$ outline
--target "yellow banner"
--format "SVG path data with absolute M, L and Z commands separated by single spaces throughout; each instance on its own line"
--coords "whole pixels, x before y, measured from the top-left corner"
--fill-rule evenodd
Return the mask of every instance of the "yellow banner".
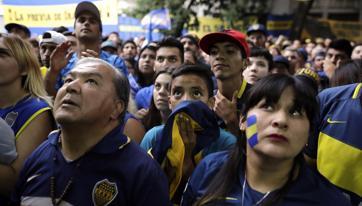
M 340 21 L 334 20 L 312 19 L 307 19 L 307 23 L 309 23 L 314 26 L 307 27 L 309 26 L 307 25 L 304 29 L 302 34 L 302 38 L 312 38 L 319 37 L 332 36 L 338 38 L 344 38 L 348 40 L 353 41 L 357 43 L 362 43 L 362 22 L 352 21 Z
M 335 36 L 339 38 L 344 38 L 353 41 L 358 42 L 362 42 L 362 24 L 361 22 L 343 21 L 328 20 L 327 22 L 329 23 L 330 27 L 330 28 Z
M 208 33 L 212 32 L 216 32 L 221 30 L 230 28 L 228 23 L 217 18 L 207 17 L 198 17 L 199 25 L 199 27 L 197 28 L 189 28 L 189 33 L 194 34 L 201 38 L 202 37 Z M 239 22 L 234 22 L 234 29 L 241 31 L 243 31 L 244 26 L 244 22 L 242 21 L 237 21 Z M 250 22 L 256 21 L 256 19 L 252 20 L 251 18 Z
M 267 26 L 268 30 L 286 30 L 291 29 L 292 25 L 292 21 L 291 20 L 289 21 L 274 21 L 268 20 L 267 22 Z
M 74 25 L 74 13 L 77 3 L 74 4 L 51 5 L 33 6 L 4 5 L 3 4 L 4 14 L 4 23 L 16 23 L 23 24 L 29 27 L 51 27 L 64 26 L 69 27 Z M 118 17 L 116 5 L 117 5 L 117 0 L 101 0 L 93 2 L 98 8 L 100 10 L 102 22 L 105 25 L 116 25 L 118 22 Z

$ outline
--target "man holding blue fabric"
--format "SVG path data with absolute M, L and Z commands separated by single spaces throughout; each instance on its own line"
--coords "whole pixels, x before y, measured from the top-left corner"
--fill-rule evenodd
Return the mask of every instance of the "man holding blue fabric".
M 112 55 L 106 52 L 101 50 L 102 24 L 98 8 L 91 2 L 83 1 L 77 5 L 74 16 L 75 16 L 74 31 L 76 37 L 78 41 L 78 44 L 75 53 L 70 53 L 71 44 L 67 42 L 60 44 L 51 55 L 50 66 L 45 78 L 45 84 L 48 95 L 55 96 L 58 89 L 63 85 L 65 76 L 71 71 L 78 60 L 84 57 L 96 57 L 106 61 L 114 66 L 127 76 L 128 74 L 126 66 L 123 59 L 116 55 Z
M 169 99 L 169 104 L 172 111 L 165 125 L 157 126 L 148 131 L 141 143 L 141 147 L 149 152 L 160 164 L 168 177 L 170 185 L 170 195 L 174 203 L 179 204 L 182 192 L 188 178 L 193 171 L 197 163 L 205 156 L 211 153 L 224 150 L 231 148 L 237 139 L 231 134 L 219 128 L 217 122 L 216 116 L 210 108 L 213 104 L 213 84 L 211 71 L 207 68 L 197 65 L 184 65 L 172 72 L 172 79 L 170 85 L 171 89 Z
M 127 78 L 110 64 L 97 58 L 82 58 L 67 76 L 55 99 L 54 106 L 54 116 L 59 125 L 60 129 L 49 134 L 48 139 L 31 154 L 24 165 L 18 181 L 13 199 L 13 205 L 140 205 L 169 205 L 167 179 L 157 163 L 153 160 L 128 137 L 123 134 L 124 117 L 128 103 L 130 90 Z

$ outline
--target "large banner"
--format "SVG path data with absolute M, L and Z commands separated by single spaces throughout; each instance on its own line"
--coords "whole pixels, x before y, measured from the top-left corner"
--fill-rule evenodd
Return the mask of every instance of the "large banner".
M 127 15 L 119 15 L 118 20 L 119 24 L 118 25 L 119 34 L 122 39 L 126 40 L 137 37 L 146 37 L 147 33 L 146 29 L 142 28 L 141 21 L 141 20 L 136 18 L 125 16 Z M 160 40 L 163 36 L 156 28 L 152 33 L 152 39 L 155 40 Z
M 319 37 L 340 38 L 344 38 L 358 43 L 362 43 L 362 22 L 352 21 L 347 21 L 325 20 L 312 18 L 308 18 L 303 32 L 303 38 L 309 37 L 307 38 L 313 37 L 311 38 Z
M 72 28 L 74 24 L 74 13 L 76 6 L 82 0 L 33 0 L 29 1 L 13 0 L 3 0 L 4 22 L 5 24 L 10 23 L 17 23 L 25 25 L 34 33 L 41 33 L 50 28 L 61 26 Z M 117 0 L 97 0 L 92 2 L 97 6 L 100 11 L 103 25 L 103 29 L 105 33 L 109 32 L 113 30 L 117 30 L 118 19 L 117 10 Z
M 292 25 L 292 20 L 293 16 L 291 15 L 268 15 L 267 24 L 267 26 L 268 34 L 273 36 L 276 37 L 280 35 L 289 36 L 290 34 L 291 29 Z
M 207 34 L 207 33 L 220 31 L 224 29 L 229 29 L 230 27 L 228 23 L 229 22 L 222 21 L 221 19 L 209 17 L 198 17 L 199 25 L 197 28 L 189 28 L 188 31 L 189 33 L 194 34 L 201 38 L 202 37 Z M 239 21 L 234 23 L 233 28 L 234 29 L 244 32 L 247 25 L 242 21 Z M 255 23 L 257 19 L 255 18 L 257 17 L 250 17 L 246 20 L 251 23 Z

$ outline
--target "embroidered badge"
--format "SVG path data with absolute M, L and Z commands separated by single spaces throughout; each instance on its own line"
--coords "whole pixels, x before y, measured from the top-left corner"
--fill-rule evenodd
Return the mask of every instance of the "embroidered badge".
M 118 189 L 116 183 L 111 183 L 113 182 L 108 181 L 108 179 L 103 179 L 105 180 L 98 181 L 94 186 L 92 194 L 93 204 L 97 206 L 104 206 L 108 205 L 114 200 L 118 193 Z
M 7 114 L 4 120 L 5 120 L 7 124 L 11 127 L 12 127 L 16 120 L 18 116 L 18 112 L 11 112 Z

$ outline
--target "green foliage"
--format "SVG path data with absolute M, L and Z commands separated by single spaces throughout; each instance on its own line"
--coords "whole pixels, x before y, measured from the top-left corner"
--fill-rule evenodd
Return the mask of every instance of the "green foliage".
M 207 15 L 220 18 L 226 22 L 227 22 L 230 27 L 234 27 L 236 22 L 247 19 L 246 17 L 251 14 L 257 16 L 266 13 L 268 1 L 266 0 L 186 0 L 137 0 L 137 8 L 131 12 L 127 12 L 128 15 L 138 18 L 141 18 L 151 10 L 165 7 L 169 9 L 172 20 L 172 31 L 161 31 L 167 35 L 179 36 L 183 28 L 188 28 L 191 26 L 198 26 L 198 22 L 196 14 L 197 9 L 204 8 L 204 14 Z

